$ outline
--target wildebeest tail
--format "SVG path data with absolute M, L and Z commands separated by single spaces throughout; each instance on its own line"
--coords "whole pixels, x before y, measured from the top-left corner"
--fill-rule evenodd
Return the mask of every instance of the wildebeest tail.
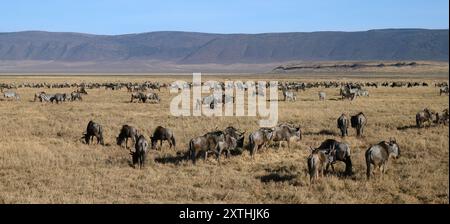
M 195 165 L 195 161 L 196 155 L 194 145 L 193 140 L 190 140 L 189 145 L 189 149 L 188 154 L 190 157 L 190 158 L 193 162 Z
M 253 136 L 251 133 L 249 136 L 248 150 L 249 149 L 251 155 L 253 155 L 254 151 L 254 141 Z

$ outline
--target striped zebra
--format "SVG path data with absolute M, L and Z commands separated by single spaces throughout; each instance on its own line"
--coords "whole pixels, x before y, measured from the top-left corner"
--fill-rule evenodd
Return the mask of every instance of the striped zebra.
M 11 91 L 7 91 L 3 93 L 4 97 L 5 98 L 10 99 L 14 99 L 18 100 L 20 99 L 20 95 L 18 93 Z
M 54 94 L 47 94 L 44 92 L 39 92 L 41 93 L 36 93 L 35 96 L 34 100 L 35 102 L 38 98 L 40 101 L 41 102 L 50 102 L 52 97 L 54 97 Z

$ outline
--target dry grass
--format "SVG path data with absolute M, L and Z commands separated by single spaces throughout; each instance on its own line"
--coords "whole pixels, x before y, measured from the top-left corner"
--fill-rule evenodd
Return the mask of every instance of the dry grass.
M 182 160 L 175 150 L 169 150 L 166 143 L 161 152 L 151 151 L 146 168 L 142 170 L 133 169 L 129 166 L 130 158 L 128 151 L 115 145 L 115 139 L 122 124 L 130 124 L 145 132 L 146 138 L 157 125 L 171 128 L 177 136 L 177 151 L 186 151 L 189 139 L 211 130 L 216 126 L 224 128 L 230 124 L 249 132 L 258 128 L 257 117 L 221 117 L 217 118 L 199 117 L 176 118 L 169 115 L 169 94 L 166 90 L 162 92 L 163 104 L 130 104 L 127 90 L 115 91 L 100 89 L 89 90 L 83 102 L 74 102 L 57 105 L 30 102 L 34 94 L 42 89 L 19 89 L 22 101 L 0 101 L 0 186 L 0 203 L 449 203 L 449 128 L 444 126 L 419 129 L 413 127 L 415 114 L 426 106 L 439 111 L 449 107 L 448 96 L 439 96 L 438 89 L 431 85 L 430 87 L 402 88 L 369 88 L 371 96 L 367 98 L 359 98 L 353 102 L 336 100 L 339 89 L 324 89 L 329 99 L 319 103 L 317 93 L 321 89 L 311 89 L 301 93 L 298 101 L 293 103 L 279 102 L 279 120 L 296 122 L 303 127 L 304 139 L 290 148 L 271 148 L 258 154 L 253 161 L 246 150 L 242 155 L 223 160 L 220 167 L 212 156 L 206 161 L 200 160 L 195 166 L 189 161 Z M 326 138 L 335 138 L 351 145 L 355 176 L 348 178 L 332 175 L 321 179 L 318 184 L 311 186 L 307 174 L 306 158 L 308 154 L 308 146 L 317 146 Z M 381 179 L 365 180 L 364 152 L 370 145 L 395 136 L 401 148 L 402 156 L 396 161 L 390 161 L 387 174 Z M 362 110 L 368 118 L 364 139 L 356 139 L 354 129 L 350 130 L 350 137 L 343 139 L 338 136 L 317 134 L 325 129 L 338 133 L 335 120 L 343 112 L 353 114 Z M 26 80 L 31 82 L 90 81 L 134 81 L 153 80 L 170 81 L 177 77 L 2 77 L 0 82 L 20 82 Z M 90 118 L 104 125 L 106 146 L 83 144 L 79 139 Z M 69 92 L 73 89 L 46 89 L 47 92 Z M 300 80 L 312 80 L 312 78 L 299 78 L 289 76 L 284 78 Z M 337 164 L 337 169 L 343 171 L 343 164 Z M 442 78 L 422 79 L 431 82 Z M 423 80 L 417 77 L 409 80 Z

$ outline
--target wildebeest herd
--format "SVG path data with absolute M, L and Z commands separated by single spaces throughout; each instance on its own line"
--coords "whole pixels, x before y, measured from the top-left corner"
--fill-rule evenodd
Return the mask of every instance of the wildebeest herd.
M 241 152 L 247 148 L 254 159 L 258 152 L 275 142 L 280 148 L 285 141 L 288 148 L 292 142 L 301 141 L 303 137 L 300 125 L 289 123 L 281 123 L 274 127 L 249 131 L 247 141 L 245 137 L 246 132 L 231 126 L 221 130 L 217 129 L 198 136 L 194 136 L 189 140 L 185 158 L 191 160 L 195 164 L 200 155 L 207 160 L 208 154 L 214 154 L 220 164 L 220 157 L 224 152 L 227 158 L 234 152 Z M 131 102 L 137 101 L 144 103 L 148 101 L 158 103 L 162 100 L 156 92 L 145 93 L 148 89 L 161 91 L 161 88 L 173 88 L 168 84 L 146 82 L 139 84 L 122 83 L 44 84 L 29 84 L 1 85 L 4 98 L 9 98 L 19 100 L 21 96 L 12 89 L 25 87 L 34 88 L 78 88 L 69 94 L 65 93 L 50 94 L 45 92 L 39 92 L 35 94 L 33 101 L 61 103 L 67 101 L 82 100 L 82 96 L 88 94 L 86 89 L 90 89 L 103 87 L 107 89 L 116 90 L 126 87 L 131 94 Z M 176 148 L 175 133 L 169 129 L 161 126 L 156 127 L 148 139 L 137 129 L 129 125 L 123 125 L 116 139 L 116 144 L 121 145 L 125 144 L 125 148 L 130 147 L 130 152 L 132 164 L 141 168 L 144 166 L 149 149 L 161 149 L 163 141 L 167 141 L 170 147 Z M 345 163 L 345 175 L 353 175 L 351 147 L 346 143 L 331 139 L 327 139 L 317 148 L 311 148 L 310 154 L 306 159 L 311 182 L 316 182 L 320 175 L 324 175 L 330 166 L 334 170 L 334 164 L 338 161 Z M 301 82 L 281 82 L 279 87 L 282 91 L 285 101 L 295 101 L 299 90 L 322 87 L 327 88 L 339 88 L 342 99 L 354 99 L 358 96 L 369 96 L 369 91 L 362 87 L 403 87 L 428 86 L 428 83 L 397 82 L 385 83 L 368 82 L 364 83 L 346 82 L 313 82 L 309 83 Z M 382 141 L 369 147 L 365 154 L 367 179 L 371 177 L 374 169 L 378 168 L 382 174 L 386 169 L 387 161 L 391 158 L 398 158 L 400 154 L 400 147 L 394 137 L 386 141 Z M 356 130 L 356 136 L 364 138 L 364 129 L 368 121 L 365 113 L 361 112 L 348 117 L 346 113 L 342 113 L 337 119 L 337 127 L 341 133 L 342 137 L 348 136 L 349 125 Z M 438 113 L 426 108 L 415 115 L 416 127 L 421 128 L 427 123 L 432 126 L 441 124 L 448 125 L 449 117 L 448 108 Z M 97 144 L 105 145 L 102 125 L 93 121 L 89 121 L 83 136 L 85 143 L 90 145 L 96 137 Z M 224 103 L 233 99 L 223 96 L 218 98 L 204 98 L 201 103 Z M 435 86 L 440 88 L 440 96 L 444 93 L 448 95 L 448 86 L 442 83 Z M 325 100 L 326 96 L 325 92 L 319 91 L 319 100 Z M 128 141 L 134 143 L 129 146 Z M 2 88 L 7 88 L 6 92 Z

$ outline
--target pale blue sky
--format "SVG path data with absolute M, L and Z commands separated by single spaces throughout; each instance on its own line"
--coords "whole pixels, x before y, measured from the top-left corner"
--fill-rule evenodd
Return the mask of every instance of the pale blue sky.
M 2 0 L 0 4 L 0 32 L 7 32 L 29 30 L 62 31 L 78 32 L 100 34 L 119 34 L 158 31 L 188 31 L 222 33 L 249 33 L 282 32 L 337 31 L 355 31 L 386 28 L 415 28 L 448 29 L 449 5 L 449 0 L 326 0 L 314 1 L 292 0 L 225 0 L 219 1 L 209 0 L 167 0 L 163 1 L 123 0 Z

